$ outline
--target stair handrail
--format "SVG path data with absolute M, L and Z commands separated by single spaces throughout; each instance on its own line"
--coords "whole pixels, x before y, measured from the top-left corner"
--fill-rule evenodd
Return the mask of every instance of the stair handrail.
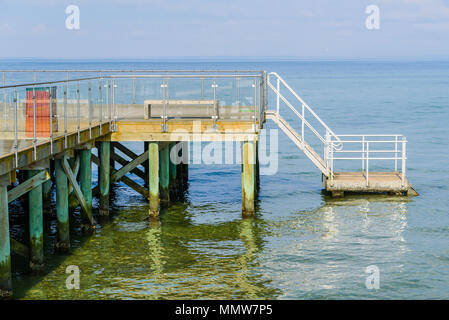
M 340 139 L 326 124 L 294 90 L 275 72 L 269 72 L 267 81 L 268 85 L 275 93 L 302 121 L 322 142 L 323 144 L 327 143 L 326 139 L 320 135 L 314 127 L 305 119 L 301 113 L 296 110 L 293 106 L 273 85 L 270 81 L 270 76 L 273 76 L 283 84 L 284 86 L 311 114 L 325 129 L 327 134 L 331 137 L 335 139 L 331 143 L 333 150 L 342 150 L 343 146 L 343 143 Z M 275 113 L 279 113 L 278 109 Z

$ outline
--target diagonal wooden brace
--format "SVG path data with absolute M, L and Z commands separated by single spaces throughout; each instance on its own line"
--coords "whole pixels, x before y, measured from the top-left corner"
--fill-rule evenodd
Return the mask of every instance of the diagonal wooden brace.
M 122 144 L 121 144 L 118 142 L 114 142 L 113 145 L 116 148 L 129 157 L 129 158 L 134 159 L 138 157 L 139 156 L 132 151 Z
M 80 167 L 80 159 L 78 155 L 75 158 L 75 163 L 73 165 L 73 176 L 76 178 L 78 174 Z M 68 192 L 69 196 L 73 191 L 73 188 L 71 184 L 69 184 L 68 188 Z
M 8 192 L 8 202 L 11 202 L 15 200 L 21 196 L 25 194 L 36 187 L 47 181 L 51 178 L 48 172 L 48 171 L 45 170 L 25 181 L 9 191 Z
M 119 163 L 123 166 L 125 166 L 130 163 L 129 161 L 123 158 L 119 155 L 115 153 L 113 153 L 112 155 L 111 153 L 111 158 L 115 161 Z M 137 168 L 132 169 L 130 172 L 145 180 L 145 173 L 141 170 L 136 167 Z
M 90 211 L 88 210 L 86 202 L 84 197 L 73 173 L 68 162 L 67 157 L 64 157 L 64 159 L 62 163 L 63 165 L 63 169 L 68 179 L 70 184 L 72 185 L 74 193 L 76 196 L 80 204 L 82 212 L 87 217 L 91 224 L 91 225 L 95 225 L 95 221 Z
M 148 159 L 149 154 L 148 151 L 146 151 L 126 165 L 121 168 L 111 175 L 111 182 L 115 182 L 119 180 L 126 174 Z
M 124 183 L 128 186 L 133 189 L 137 192 L 139 193 L 147 199 L 149 195 L 148 190 L 138 184 L 131 179 L 124 175 L 119 179 L 119 180 Z M 98 157 L 94 155 L 92 155 L 92 162 L 93 162 L 98 165 L 100 162 L 98 161 L 100 161 Z M 92 191 L 93 195 L 98 195 L 99 191 L 99 187 L 97 185 Z M 118 171 L 111 166 L 110 168 L 111 174 L 112 175 L 114 174 Z

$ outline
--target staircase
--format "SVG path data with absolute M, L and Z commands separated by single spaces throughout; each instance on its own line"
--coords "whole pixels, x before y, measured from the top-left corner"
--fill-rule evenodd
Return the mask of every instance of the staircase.
M 332 163 L 329 159 L 328 155 L 334 152 L 342 149 L 343 145 L 340 139 L 316 114 L 300 96 L 276 73 L 273 72 L 268 74 L 267 79 L 267 86 L 272 89 L 276 96 L 276 110 L 269 110 L 265 111 L 266 118 L 274 121 L 278 126 L 304 153 L 322 173 L 326 178 L 330 175 Z M 298 133 L 280 114 L 280 109 L 281 101 L 298 117 L 301 125 L 301 133 Z M 323 144 L 323 148 L 324 152 L 322 157 L 316 152 L 314 148 L 305 141 L 305 129 L 314 134 Z M 295 99 L 295 103 L 301 105 L 301 113 L 294 106 L 281 92 L 281 84 Z M 306 114 L 319 124 L 320 128 L 314 128 L 306 118 Z M 275 84 L 271 83 L 274 78 Z M 320 131 L 325 133 L 320 135 Z
M 401 134 L 387 135 L 383 134 L 377 135 L 368 134 L 358 135 L 336 135 L 318 116 L 296 92 L 275 72 L 267 74 L 267 86 L 274 92 L 276 100 L 276 110 L 265 110 L 265 118 L 273 120 L 277 125 L 316 166 L 326 178 L 324 182 L 327 190 L 337 194 L 347 191 L 364 192 L 377 192 L 410 193 L 411 188 L 405 176 L 406 168 L 406 138 Z M 334 164 L 335 160 L 353 161 L 360 169 L 348 172 L 334 172 Z M 394 163 L 394 169 L 384 172 L 371 172 L 369 167 L 372 160 L 376 160 L 376 164 L 381 160 L 386 160 L 389 164 Z M 300 124 L 300 133 L 280 114 L 281 101 L 284 109 L 285 105 L 298 119 L 293 119 L 296 125 Z M 323 157 L 306 141 L 306 136 L 310 138 L 311 134 L 322 143 Z M 289 101 L 283 93 L 286 92 L 293 102 Z M 343 144 L 350 146 L 343 151 Z M 300 112 L 295 106 L 300 106 Z M 314 127 L 311 122 L 315 123 Z
M 274 111 L 266 111 L 265 115 L 267 119 L 273 120 L 284 133 L 297 145 L 299 149 L 303 151 L 304 153 L 315 165 L 326 177 L 329 173 L 326 162 L 323 159 L 307 142 L 305 142 L 295 129 L 290 126 L 286 120 Z

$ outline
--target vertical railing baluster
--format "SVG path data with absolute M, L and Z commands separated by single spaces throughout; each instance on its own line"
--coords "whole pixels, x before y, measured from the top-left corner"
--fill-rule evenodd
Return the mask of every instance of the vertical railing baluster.
M 50 125 L 50 155 L 53 155 L 53 112 L 52 108 L 53 102 L 53 92 L 52 87 L 49 87 L 49 107 Z
M 33 87 L 33 159 L 36 160 L 37 160 L 36 147 L 37 138 L 36 131 L 36 88 L 34 84 Z
M 102 85 L 102 78 L 100 78 L 99 81 L 99 102 L 100 106 L 99 117 L 100 125 L 99 132 L 100 130 L 100 135 L 102 135 L 102 129 L 103 111 L 103 102 Z
M 216 128 L 216 125 L 218 117 L 218 110 L 217 101 L 216 94 L 217 96 L 216 90 L 218 86 L 216 83 L 216 81 L 214 78 L 212 86 L 213 90 L 213 99 L 214 111 L 214 115 L 212 116 L 213 122 L 213 127 Z
M 404 136 L 402 138 L 402 165 L 401 163 L 402 169 L 401 180 L 401 184 L 404 188 L 405 181 L 406 169 L 406 140 Z
M 4 108 L 3 106 L 4 118 L 4 129 L 7 130 L 8 128 L 8 116 L 9 110 L 7 110 L 6 95 L 6 89 L 3 89 L 3 102 Z M 3 86 L 6 86 L 6 82 L 5 73 L 4 71 L 2 77 Z
M 116 98 L 116 89 L 117 85 L 116 84 L 116 80 L 113 80 L 113 92 L 112 90 L 113 97 L 112 95 L 113 107 L 114 116 L 113 125 L 113 130 L 116 131 L 117 129 L 117 121 L 118 115 L 117 111 Z
M 162 79 L 161 89 L 161 93 L 163 102 L 163 108 L 161 117 L 162 121 L 161 131 L 164 132 L 166 131 L 166 84 L 165 79 Z
M 256 131 L 257 121 L 257 79 L 255 79 L 253 84 L 254 90 L 254 116 L 253 114 L 254 121 L 253 119 L 254 125 L 254 131 Z
M 92 137 L 92 110 L 91 101 L 92 97 L 91 88 L 91 83 L 92 82 L 88 81 L 88 114 L 89 132 L 89 139 L 93 138 Z
M 237 99 L 237 107 L 240 107 L 240 77 L 237 77 L 236 79 Z
M 279 116 L 280 100 L 280 80 L 281 79 L 277 78 L 277 93 L 276 108 L 276 112 Z
M 132 80 L 132 103 L 134 104 L 136 103 L 135 94 L 135 77 L 133 77 Z
M 398 136 L 395 136 L 395 152 L 394 156 L 395 160 L 395 172 L 397 172 L 397 161 L 398 145 Z
M 303 144 L 304 146 L 305 138 L 304 134 L 305 124 L 305 107 L 303 103 L 302 105 L 302 118 L 303 116 L 301 127 L 301 135 Z M 328 133 L 327 130 L 326 132 Z
M 67 116 L 67 112 L 68 94 L 68 81 L 67 81 L 64 87 L 64 111 L 63 109 L 64 115 L 64 148 L 66 149 L 68 146 L 67 137 L 68 139 L 68 131 L 67 124 L 68 126 Z
M 203 101 L 204 99 L 204 78 L 201 78 L 201 95 Z
M 112 131 L 111 124 L 111 116 L 110 95 L 110 91 L 111 83 L 110 85 L 111 80 L 108 80 L 106 86 L 105 84 L 106 90 L 106 96 L 107 102 L 106 100 L 107 106 L 107 111 L 109 126 L 109 131 Z
M 361 163 L 362 161 L 362 172 L 364 172 L 365 162 L 365 137 L 366 136 L 362 135 L 362 155 L 361 159 L 362 157 Z
M 77 95 L 77 139 L 78 145 L 80 142 L 80 106 L 80 88 L 79 81 L 77 81 L 77 91 L 76 89 Z
M 366 186 L 370 185 L 369 184 L 369 141 L 367 141 L 366 144 Z
M 18 118 L 19 98 L 16 90 L 14 90 L 14 103 L 15 101 L 14 108 L 14 143 L 15 161 L 15 165 L 17 169 L 18 167 L 18 121 L 17 116 Z

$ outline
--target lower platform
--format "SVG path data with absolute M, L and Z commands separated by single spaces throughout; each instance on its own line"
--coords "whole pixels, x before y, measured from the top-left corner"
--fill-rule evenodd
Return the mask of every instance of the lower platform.
M 370 172 L 368 176 L 368 184 L 367 182 L 366 173 L 362 172 L 335 172 L 332 180 L 328 177 L 324 182 L 324 186 L 327 192 L 333 192 L 333 195 L 345 192 L 366 193 L 381 193 L 385 192 L 394 193 L 403 193 L 408 192 L 412 188 L 407 179 L 405 177 L 403 182 L 401 173 L 395 172 Z

